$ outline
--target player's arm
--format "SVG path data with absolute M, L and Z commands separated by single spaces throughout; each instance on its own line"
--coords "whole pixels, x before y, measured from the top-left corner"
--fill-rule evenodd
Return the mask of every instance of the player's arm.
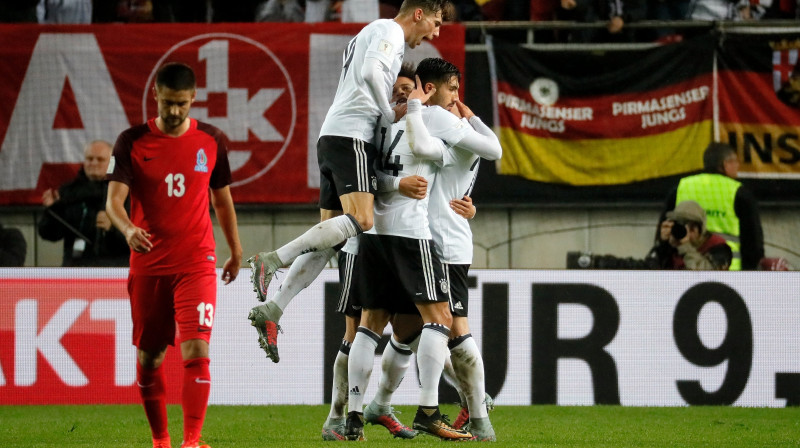
M 373 96 L 383 116 L 391 123 L 395 122 L 395 112 L 390 106 L 388 94 L 385 84 L 384 72 L 386 69 L 384 64 L 379 59 L 372 57 L 366 57 L 361 69 L 361 74 L 366 84 Z
M 145 230 L 134 225 L 131 221 L 125 208 L 125 201 L 129 193 L 129 187 L 125 183 L 114 181 L 109 182 L 106 206 L 106 212 L 112 223 L 124 236 L 131 250 L 142 253 L 147 253 L 152 249 L 153 245 L 150 239 L 150 234 Z
M 410 94 L 407 101 L 406 130 L 409 147 L 414 155 L 421 158 L 441 161 L 443 158 L 443 153 L 444 149 L 439 140 L 431 136 L 422 119 L 422 105 L 429 100 L 432 95 L 436 92 L 436 88 L 432 87 L 428 92 L 424 92 L 419 76 L 416 76 L 416 82 L 415 87 Z
M 222 230 L 232 255 L 225 262 L 223 267 L 222 279 L 226 285 L 236 279 L 239 271 L 243 252 L 238 233 L 237 220 L 229 185 L 221 188 L 211 190 L 211 201 L 218 221 Z
M 468 121 L 474 131 L 466 134 L 455 146 L 459 147 L 488 160 L 498 160 L 502 155 L 502 148 L 496 135 L 489 127 L 484 124 L 480 118 L 476 115 L 465 105 L 459 101 L 455 101 L 460 115 Z
M 389 192 L 398 191 L 403 195 L 413 199 L 425 199 L 427 192 L 427 181 L 424 177 L 416 175 L 407 176 L 402 178 L 389 174 L 381 170 L 376 160 L 376 173 L 378 184 L 378 192 Z

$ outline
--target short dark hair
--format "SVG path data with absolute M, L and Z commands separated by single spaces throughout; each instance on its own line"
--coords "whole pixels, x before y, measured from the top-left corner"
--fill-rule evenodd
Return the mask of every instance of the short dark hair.
M 460 70 L 453 64 L 441 58 L 426 58 L 419 62 L 417 66 L 416 73 L 423 85 L 429 82 L 436 84 L 441 84 L 447 82 L 455 75 L 460 81 L 461 77 Z
M 706 149 L 703 156 L 704 168 L 704 172 L 715 173 L 724 173 L 724 162 L 731 154 L 736 155 L 736 150 L 728 144 L 716 142 L 712 142 Z
M 166 87 L 173 90 L 194 90 L 196 87 L 196 80 L 194 72 L 192 68 L 186 64 L 177 62 L 171 62 L 163 65 L 158 71 L 156 75 L 156 86 L 162 87 Z
M 399 72 L 397 77 L 405 77 L 415 81 L 415 67 L 413 62 L 407 61 L 402 64 Z
M 412 12 L 415 8 L 421 8 L 426 14 L 435 13 L 441 11 L 446 21 L 445 12 L 449 11 L 453 8 L 448 8 L 450 1 L 448 0 L 403 0 L 403 1 L 399 9 L 399 14 L 406 14 Z

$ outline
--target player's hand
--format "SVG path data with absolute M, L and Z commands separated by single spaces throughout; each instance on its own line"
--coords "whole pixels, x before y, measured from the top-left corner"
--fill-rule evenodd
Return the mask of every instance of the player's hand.
M 454 199 L 450 201 L 450 206 L 453 211 L 457 214 L 467 219 L 472 219 L 476 214 L 476 207 L 473 205 L 471 197 L 465 195 L 462 199 Z
M 392 109 L 393 109 L 395 113 L 394 122 L 395 124 L 397 122 L 406 115 L 407 111 L 407 104 L 405 103 L 395 105 Z
M 461 100 L 457 100 L 456 99 L 455 106 L 458 110 L 460 116 L 468 120 L 475 116 L 475 114 L 471 111 L 472 110 L 460 101 Z
M 436 92 L 436 88 L 432 86 L 430 90 L 426 93 L 423 89 L 423 87 L 419 77 L 415 75 L 416 83 L 414 88 L 408 97 L 408 101 L 415 99 L 420 100 L 423 105 L 429 100 L 432 95 Z
M 240 257 L 234 257 L 232 256 L 225 261 L 222 272 L 221 278 L 224 284 L 226 285 L 232 282 L 237 278 L 240 267 Z
M 424 177 L 415 175 L 405 177 L 400 180 L 398 191 L 403 195 L 413 199 L 425 199 L 427 192 L 427 181 Z
M 54 203 L 60 199 L 60 196 L 57 190 L 48 189 L 43 192 L 42 197 L 42 202 L 45 207 L 50 207 Z
M 147 253 L 153 248 L 153 244 L 150 240 L 151 234 L 141 228 L 131 225 L 125 229 L 124 234 L 127 242 L 131 250 L 140 253 Z
M 96 218 L 96 227 L 101 229 L 105 231 L 109 231 L 113 227 L 110 219 L 105 211 L 98 211 Z
M 576 8 L 577 4 L 575 0 L 561 0 L 561 7 L 566 10 L 570 10 Z

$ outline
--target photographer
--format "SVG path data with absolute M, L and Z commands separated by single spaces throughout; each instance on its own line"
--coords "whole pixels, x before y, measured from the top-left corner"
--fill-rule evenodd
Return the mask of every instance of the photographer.
M 666 214 L 667 219 L 660 224 L 660 230 L 661 242 L 666 241 L 677 250 L 664 267 L 665 269 L 710 270 L 729 270 L 732 258 L 732 252 L 724 238 L 717 234 L 708 232 L 706 228 L 706 214 L 702 207 L 695 201 L 687 200 L 679 203 L 674 210 Z
M 660 222 L 655 244 L 644 259 L 618 257 L 611 255 L 592 255 L 587 253 L 569 252 L 567 256 L 567 268 L 600 269 L 675 270 L 728 270 L 733 256 L 730 248 L 723 237 L 717 234 L 709 232 L 706 228 L 706 217 L 705 212 L 696 201 L 687 200 L 679 203 L 675 209 L 667 213 L 665 219 Z

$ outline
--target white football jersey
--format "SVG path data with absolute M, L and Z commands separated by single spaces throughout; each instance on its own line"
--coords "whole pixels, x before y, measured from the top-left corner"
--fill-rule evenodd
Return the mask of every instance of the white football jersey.
M 432 238 L 428 214 L 428 206 L 431 195 L 431 188 L 435 183 L 435 177 L 438 170 L 437 162 L 413 156 L 405 131 L 407 122 L 403 119 L 388 129 L 383 125 L 375 137 L 376 143 L 381 152 L 379 169 L 392 176 L 401 178 L 413 175 L 423 176 L 428 182 L 428 193 L 425 198 L 420 200 L 407 197 L 396 191 L 376 194 L 374 214 L 374 227 L 377 233 L 421 239 L 428 239 Z M 459 142 L 472 128 L 441 107 L 434 106 L 422 108 L 422 118 L 430 134 L 437 138 L 445 151 L 450 144 Z
M 443 160 L 430 192 L 430 199 L 428 208 L 431 230 L 437 252 L 442 262 L 450 264 L 471 264 L 473 257 L 473 245 L 471 228 L 468 220 L 454 212 L 450 206 L 450 200 L 459 199 L 466 195 L 470 195 L 477 175 L 480 159 L 476 154 L 457 147 L 449 147 L 443 154 Z
M 361 67 L 368 56 L 380 60 L 385 67 L 384 74 L 384 83 L 387 94 L 386 99 L 391 98 L 391 91 L 402 64 L 405 46 L 404 32 L 398 23 L 388 19 L 379 19 L 365 26 L 349 43 L 343 54 L 343 66 L 334 100 L 321 127 L 320 136 L 328 135 L 355 138 L 368 142 L 372 140 L 378 117 L 382 114 L 380 108 L 361 74 Z

